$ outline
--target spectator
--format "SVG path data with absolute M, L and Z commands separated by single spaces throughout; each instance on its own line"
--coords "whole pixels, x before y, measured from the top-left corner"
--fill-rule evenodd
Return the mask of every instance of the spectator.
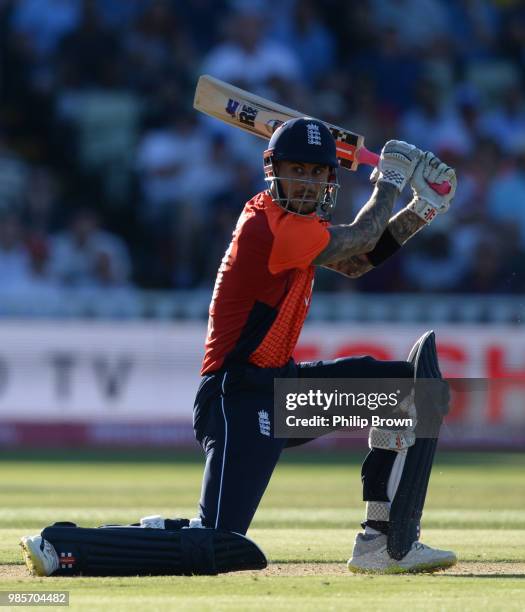
M 45 240 L 33 239 L 25 240 L 19 218 L 14 215 L 7 215 L 0 219 L 0 274 L 2 281 L 0 288 L 0 314 L 5 315 L 24 315 L 41 316 L 45 313 L 58 308 L 60 301 L 60 295 L 57 285 L 49 275 L 48 262 L 48 248 Z
M 515 6 L 510 6 L 503 12 L 502 17 L 503 22 L 499 36 L 498 47 L 502 53 L 514 61 L 517 66 L 525 67 L 525 8 L 522 1 L 514 2 Z
M 178 14 L 182 15 L 185 23 L 189 29 L 188 34 L 193 42 L 198 48 L 199 57 L 204 56 L 211 48 L 216 46 L 221 35 L 221 26 L 223 18 L 228 12 L 228 0 L 193 0 L 189 2 L 185 0 L 175 0 Z
M 525 208 L 522 204 L 525 200 L 525 139 L 523 147 L 514 163 L 503 167 L 502 171 L 492 182 L 487 195 L 487 209 L 489 220 L 493 220 L 502 225 L 507 225 L 509 229 L 516 228 L 518 232 L 521 248 L 525 249 Z
M 2 138 L 2 134 L 0 132 L 0 211 L 20 210 L 22 206 L 22 202 L 29 174 L 29 166 L 7 145 L 7 140 Z
M 515 153 L 521 146 L 522 142 L 525 142 L 525 95 L 522 86 L 517 83 L 508 88 L 504 93 L 502 97 L 502 104 L 495 107 L 482 116 L 480 120 L 480 131 L 482 135 L 499 143 L 505 153 Z
M 372 0 L 371 8 L 375 23 L 382 29 L 386 27 L 392 27 L 398 32 L 400 41 L 406 49 L 412 50 L 425 48 L 432 45 L 436 40 L 447 36 L 449 25 L 447 12 L 443 2 L 439 0 Z
M 12 29 L 15 35 L 24 36 L 27 42 L 32 48 L 35 58 L 44 57 L 48 58 L 53 54 L 60 39 L 64 34 L 73 30 L 80 21 L 82 0 L 17 0 L 12 17 Z
M 258 176 L 244 160 L 236 160 L 231 168 L 231 180 L 222 193 L 218 193 L 209 203 L 207 221 L 201 231 L 205 238 L 202 243 L 199 255 L 200 270 L 202 282 L 209 284 L 213 282 L 217 272 L 217 268 L 231 239 L 232 230 L 241 211 L 243 204 L 251 198 L 258 187 L 263 188 Z
M 421 149 L 435 151 L 446 146 L 452 148 L 461 155 L 468 155 L 473 148 L 473 138 L 454 105 L 445 105 L 442 97 L 442 93 L 429 78 L 420 81 L 417 97 L 417 103 L 400 118 L 400 134 L 404 140 L 417 143 Z
M 2 293 L 11 290 L 16 290 L 23 284 L 25 284 L 30 274 L 30 256 L 27 247 L 24 243 L 22 229 L 19 218 L 12 214 L 4 214 L 0 221 L 0 277 L 2 280 L 1 285 Z
M 136 165 L 139 175 L 142 195 L 139 216 L 147 223 L 162 223 L 176 208 L 183 195 L 194 187 L 185 183 L 185 175 L 192 167 L 200 167 L 208 157 L 209 138 L 198 123 L 194 113 L 190 114 L 181 109 L 172 109 L 171 113 L 167 114 L 162 125 L 146 132 L 138 146 L 136 154 Z M 201 180 L 205 183 L 207 178 L 203 170 Z
M 53 237 L 51 244 L 51 275 L 63 286 L 77 288 L 104 286 L 112 286 L 117 287 L 127 285 L 130 275 L 130 259 L 126 245 L 119 237 L 99 228 L 99 222 L 95 211 L 84 209 L 73 214 L 68 228 L 63 232 Z
M 355 85 L 356 90 L 362 82 L 368 82 L 372 85 L 376 99 L 381 108 L 384 115 L 397 117 L 413 103 L 416 93 L 416 87 L 422 72 L 421 58 L 413 53 L 407 53 L 406 49 L 401 45 L 401 32 L 393 26 L 385 26 L 378 32 L 376 45 L 374 49 L 365 53 L 357 52 L 353 65 L 357 77 Z
M 421 239 L 423 243 L 416 252 L 412 251 L 408 252 L 401 263 L 403 275 L 412 291 L 438 291 L 456 291 L 467 269 L 467 262 L 459 256 L 458 246 L 454 239 L 454 235 L 444 229 L 437 228 Z
M 312 86 L 321 77 L 333 68 L 335 57 L 335 42 L 334 37 L 322 22 L 316 5 L 312 0 L 295 1 L 292 20 L 282 19 L 277 20 L 272 32 L 275 39 L 295 50 L 302 68 L 302 79 Z
M 58 46 L 59 57 L 64 71 L 69 74 L 73 73 L 80 78 L 79 86 L 84 87 L 97 87 L 112 80 L 111 71 L 115 70 L 115 59 L 120 53 L 118 37 L 103 25 L 100 18 L 95 0 L 82 0 L 82 7 L 81 18 L 76 28 L 64 35 L 60 40 Z
M 500 241 L 497 236 L 485 236 L 476 246 L 472 253 L 472 265 L 461 284 L 462 292 L 467 293 L 479 293 L 483 294 L 497 292 L 504 292 L 508 293 L 515 288 L 514 280 L 507 264 L 505 251 L 509 250 Z M 520 264 L 519 269 L 523 269 Z
M 31 168 L 24 199 L 23 222 L 29 234 L 39 236 L 44 239 L 52 230 L 60 215 L 60 194 L 61 186 L 56 175 L 47 168 L 35 166 Z
M 287 45 L 271 41 L 266 34 L 266 20 L 263 11 L 256 5 L 252 7 L 247 4 L 231 16 L 226 27 L 226 39 L 212 50 L 204 59 L 201 72 L 210 74 L 224 80 L 236 83 L 249 89 L 260 90 L 271 77 L 278 76 L 288 81 L 295 81 L 300 77 L 301 71 L 298 59 L 293 50 Z
M 489 0 L 445 0 L 444 4 L 448 14 L 448 34 L 454 42 L 453 46 L 457 55 L 462 59 L 466 59 L 470 62 L 490 57 L 494 51 L 493 47 L 497 41 L 497 37 L 500 24 L 499 14 L 497 10 Z
M 119 0 L 96 0 L 98 13 L 105 26 L 112 29 L 128 29 L 145 11 L 151 3 L 151 0 Z
M 187 80 L 193 77 L 198 61 L 191 39 L 188 35 L 187 28 L 180 12 L 174 10 L 173 4 L 165 0 L 151 0 L 147 8 L 137 21 L 124 36 L 127 58 L 128 72 L 132 86 L 149 95 L 167 79 Z
M 75 167 L 82 173 L 99 176 L 107 196 L 120 203 L 128 196 L 129 184 L 132 162 L 131 151 L 135 143 L 141 107 L 138 95 L 126 87 L 122 57 L 117 36 L 103 27 L 98 16 L 95 0 L 84 0 L 82 21 L 76 30 L 61 41 L 62 59 L 61 63 L 62 85 L 55 99 L 55 112 L 61 131 L 68 128 L 74 142 L 67 145 L 73 149 Z

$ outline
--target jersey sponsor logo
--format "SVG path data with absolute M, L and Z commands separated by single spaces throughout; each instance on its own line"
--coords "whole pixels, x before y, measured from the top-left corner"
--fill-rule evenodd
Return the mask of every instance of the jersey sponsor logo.
M 270 421 L 268 412 L 265 410 L 260 410 L 258 413 L 259 420 L 259 424 L 260 434 L 270 437 L 271 433 L 270 432 Z
M 321 138 L 320 130 L 318 125 L 313 123 L 309 123 L 306 125 L 307 131 L 307 136 L 308 144 L 316 145 L 320 146 L 322 145 Z
M 255 119 L 258 113 L 257 109 L 247 104 L 242 104 L 237 100 L 230 98 L 224 110 L 233 118 L 237 119 L 241 123 L 254 128 Z

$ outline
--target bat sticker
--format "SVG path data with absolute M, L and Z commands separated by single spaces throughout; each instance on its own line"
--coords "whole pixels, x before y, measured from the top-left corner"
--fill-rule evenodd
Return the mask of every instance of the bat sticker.
M 230 116 L 235 117 L 236 117 L 236 113 L 238 108 L 240 104 L 240 102 L 236 100 L 230 98 L 225 108 L 225 110 Z
M 254 127 L 255 123 L 255 119 L 258 113 L 257 109 L 247 104 L 242 104 L 237 100 L 230 98 L 224 110 L 233 118 L 237 119 L 241 123 Z
M 255 119 L 258 113 L 258 110 L 248 105 L 243 105 L 238 117 L 240 122 L 250 126 L 254 127 L 255 123 Z

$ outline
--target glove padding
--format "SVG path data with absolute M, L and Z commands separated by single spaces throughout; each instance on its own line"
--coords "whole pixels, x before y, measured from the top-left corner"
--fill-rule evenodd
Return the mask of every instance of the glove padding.
M 380 181 L 392 184 L 401 192 L 412 175 L 422 155 L 422 151 L 413 145 L 403 141 L 393 140 L 389 140 L 384 146 L 381 152 L 378 166 L 372 173 L 370 177 L 371 182 L 375 183 Z
M 426 152 L 420 160 L 415 169 L 410 181 L 415 199 L 423 200 L 434 209 L 439 215 L 447 211 L 456 191 L 457 181 L 455 170 L 443 162 L 431 152 Z M 448 181 L 450 184 L 451 188 L 448 194 L 441 195 L 430 187 L 429 183 L 435 183 L 439 184 Z

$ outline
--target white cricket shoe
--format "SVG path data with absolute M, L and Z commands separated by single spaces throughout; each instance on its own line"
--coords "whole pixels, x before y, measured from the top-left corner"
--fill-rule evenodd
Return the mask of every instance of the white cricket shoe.
M 161 529 L 165 529 L 165 520 L 162 516 L 158 515 L 153 515 L 145 517 L 140 519 L 140 527 L 145 528 Z
M 34 536 L 26 536 L 21 538 L 20 545 L 22 548 L 24 560 L 31 574 L 38 576 L 49 576 L 59 568 L 59 558 L 52 544 L 44 539 L 39 535 Z
M 166 519 L 159 515 L 151 515 L 140 519 L 140 527 L 144 528 L 165 529 L 166 527 Z M 191 528 L 203 528 L 202 523 L 200 518 L 193 518 L 189 520 L 189 526 L 182 529 Z
M 432 548 L 416 540 L 407 554 L 400 560 L 392 559 L 387 550 L 387 536 L 383 534 L 375 535 L 368 535 L 360 533 L 356 537 L 352 557 L 348 562 L 349 570 L 356 573 L 381 573 L 430 572 L 451 567 L 457 563 L 457 556 L 451 551 L 446 551 Z

